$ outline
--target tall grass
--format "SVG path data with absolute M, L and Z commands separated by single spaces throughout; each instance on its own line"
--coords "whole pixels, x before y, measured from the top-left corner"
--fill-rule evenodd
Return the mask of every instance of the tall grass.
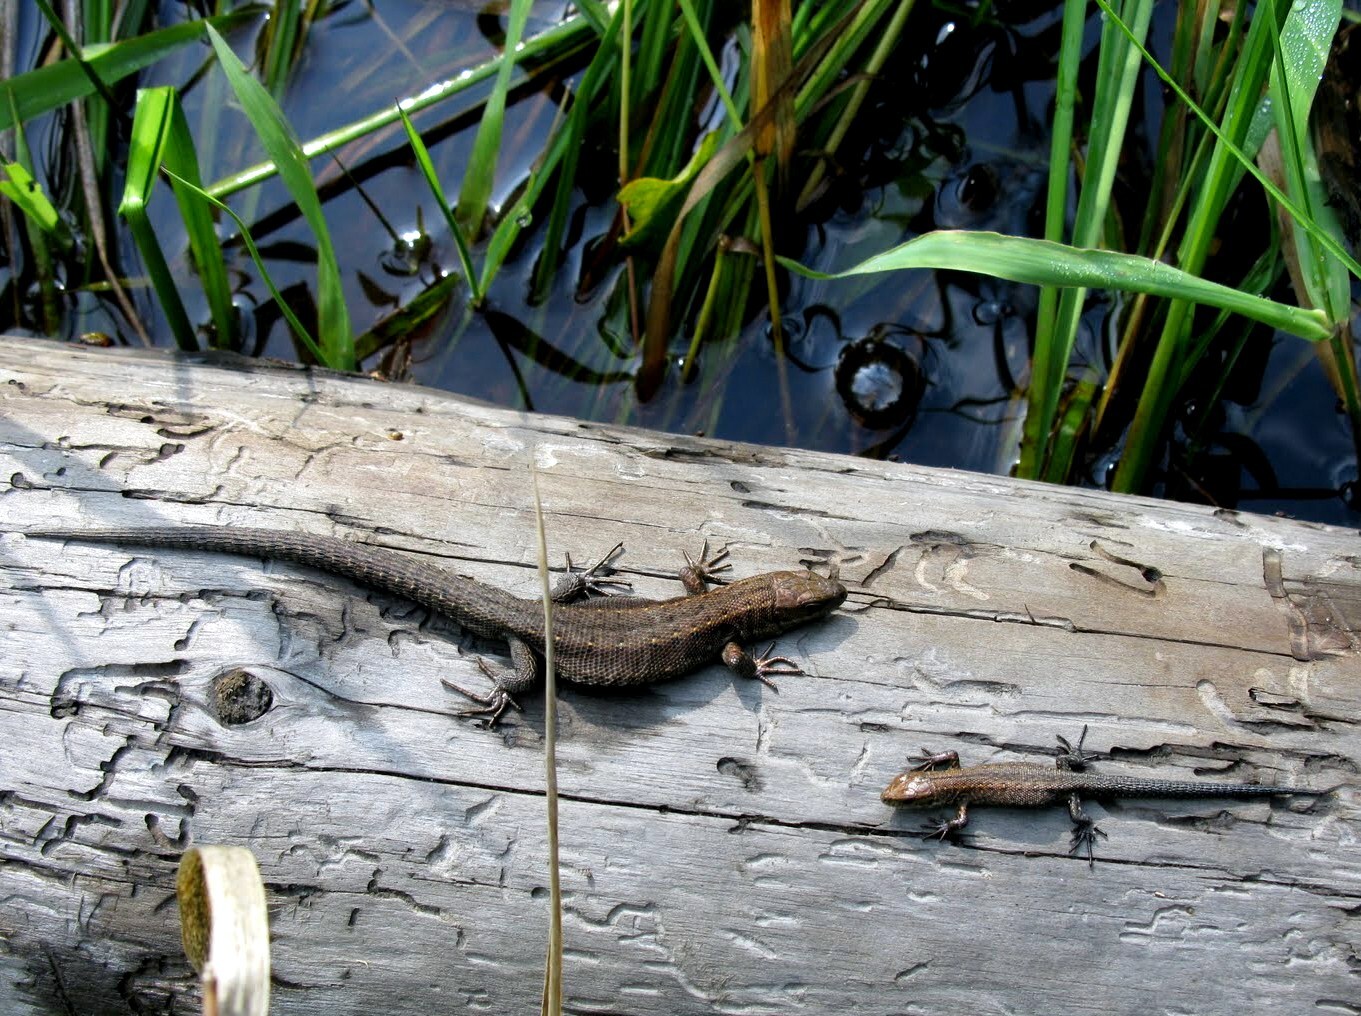
M 901 56 L 917 10 L 898 0 L 816 3 L 766 0 L 741 8 L 715 0 L 635 0 L 581 3 L 574 18 L 530 31 L 533 4 L 513 0 L 500 56 L 313 139 L 298 139 L 277 102 L 308 39 L 313 6 L 280 5 L 304 17 L 273 21 L 256 72 L 240 63 L 227 41 L 253 17 L 249 10 L 150 31 L 143 4 L 116 23 L 93 14 L 81 25 L 60 25 L 65 58 L 0 83 L 0 129 L 16 131 L 0 192 L 26 227 L 21 241 L 47 311 L 30 324 L 54 330 L 57 265 L 84 258 L 74 277 L 97 277 L 105 270 L 62 230 L 99 212 L 55 208 L 24 156 L 24 126 L 72 103 L 82 104 L 95 145 L 121 130 L 120 83 L 186 44 L 208 38 L 212 57 L 203 74 L 226 81 L 234 109 L 248 115 L 269 158 L 203 186 L 195 151 L 216 141 L 175 123 L 175 95 L 159 90 L 138 102 L 122 208 L 155 297 L 150 309 L 182 345 L 239 343 L 238 311 L 220 249 L 222 221 L 213 205 L 280 173 L 309 231 L 318 271 L 288 310 L 300 356 L 348 369 L 461 302 L 447 345 L 481 312 L 508 257 L 531 241 L 537 252 L 528 288 L 531 305 L 558 293 L 580 194 L 599 190 L 599 162 L 582 156 L 605 138 L 615 146 L 615 218 L 580 273 L 621 270 L 602 335 L 615 355 L 636 354 L 636 395 L 644 400 L 675 380 L 721 369 L 736 336 L 756 312 L 768 314 L 778 404 L 792 433 L 780 306 L 781 264 L 802 247 L 801 219 L 835 180 L 848 138 L 855 138 L 879 75 Z M 930 233 L 841 270 L 840 275 L 928 268 L 978 272 L 1041 286 L 1016 472 L 1064 482 L 1082 477 L 1096 457 L 1117 457 L 1111 485 L 1123 491 L 1145 490 L 1165 464 L 1170 421 L 1191 382 L 1219 391 L 1258 322 L 1317 344 L 1356 432 L 1361 433 L 1356 359 L 1347 332 L 1350 278 L 1358 272 L 1323 195 L 1308 125 L 1314 90 L 1341 12 L 1339 1 L 1178 4 L 1166 68 L 1147 50 L 1153 0 L 1064 4 L 1042 238 Z M 315 158 L 385 138 L 398 119 L 458 256 L 457 280 L 443 274 L 368 333 L 354 334 Z M 465 172 L 443 180 L 415 117 L 481 87 L 477 132 Z M 559 115 L 541 148 L 512 190 L 503 153 L 515 89 L 553 82 Z M 1150 72 L 1161 75 L 1170 93 L 1142 206 L 1115 200 L 1119 178 L 1133 162 L 1128 127 Z M 1247 195 L 1266 209 L 1284 253 L 1265 248 L 1226 278 L 1211 256 Z M 1075 361 L 1079 321 L 1094 290 L 1121 293 L 1116 340 L 1108 362 Z M 192 281 L 172 268 L 185 252 L 160 250 L 145 210 L 158 188 L 173 180 L 195 271 Z M 564 373 L 588 374 L 530 337 L 526 349 Z M 186 289 L 201 286 L 207 319 L 192 321 Z M 224 235 L 249 246 L 254 206 L 247 201 L 241 230 Z M 1096 15 L 1102 20 L 1094 67 L 1083 56 Z M 1294 299 L 1285 301 L 1279 282 L 1288 275 Z M 1257 164 L 1279 166 L 1270 179 Z

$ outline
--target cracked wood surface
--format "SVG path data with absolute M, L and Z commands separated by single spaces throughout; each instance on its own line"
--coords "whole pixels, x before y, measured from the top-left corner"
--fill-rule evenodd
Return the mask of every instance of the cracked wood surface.
M 193 1013 L 198 995 L 178 941 L 174 864 L 189 843 L 244 844 L 258 856 L 272 910 L 276 1013 L 423 1013 L 461 1007 L 523 1013 L 538 1005 L 546 922 L 540 701 L 491 732 L 451 715 L 464 706 L 439 680 L 485 686 L 475 655 L 503 652 L 408 604 L 301 567 L 218 555 L 31 541 L 11 533 L 47 524 L 130 525 L 193 523 L 308 529 L 418 553 L 526 596 L 536 589 L 527 463 L 539 464 L 550 546 L 579 560 L 625 541 L 624 574 L 644 595 L 674 595 L 681 551 L 730 542 L 737 574 L 837 561 L 852 594 L 843 612 L 780 640 L 809 675 L 782 679 L 778 696 L 719 667 L 628 695 L 562 694 L 560 747 L 567 1004 L 577 1013 L 1124 1013 L 1361 1012 L 1358 694 L 1361 690 L 1361 544 L 1355 532 L 1273 518 L 835 456 L 669 436 L 489 408 L 428 390 L 297 370 L 0 339 L 0 451 L 5 477 L 0 581 L 0 1010 L 22 1013 Z M 975 810 L 965 846 L 922 842 L 913 834 L 926 816 L 886 809 L 877 793 L 918 746 L 958 749 L 966 764 L 1043 756 L 1086 723 L 1103 772 L 1341 787 L 1321 800 L 1136 802 L 1088 806 L 1106 832 L 1094 871 L 1068 856 L 1065 811 Z

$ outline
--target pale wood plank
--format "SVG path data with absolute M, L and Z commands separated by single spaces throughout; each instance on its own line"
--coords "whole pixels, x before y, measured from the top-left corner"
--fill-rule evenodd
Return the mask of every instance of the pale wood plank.
M 580 557 L 626 541 L 626 575 L 648 596 L 672 593 L 679 551 L 730 540 L 739 573 L 836 561 L 853 590 L 845 612 L 781 641 L 809 670 L 773 694 L 714 669 L 626 697 L 565 693 L 561 739 L 568 992 L 574 1012 L 1356 1012 L 1358 694 L 1361 690 L 1361 546 L 1356 533 L 1279 519 L 820 454 L 709 442 L 493 409 L 421 389 L 292 370 L 0 340 L 0 448 L 7 532 L 65 520 L 101 525 L 183 522 L 304 528 L 439 556 L 463 572 L 534 595 L 527 462 L 539 463 L 550 541 Z M 439 678 L 475 684 L 480 644 L 406 604 L 302 568 L 221 556 L 0 538 L 0 945 L 14 1003 L 35 1012 L 191 1011 L 195 997 L 174 921 L 173 864 L 190 841 L 251 846 L 270 886 L 279 1012 L 426 1012 L 462 1005 L 527 1012 L 537 1003 L 544 926 L 541 705 L 492 732 L 461 722 Z M 967 847 L 923 843 L 912 835 L 922 816 L 885 809 L 877 792 L 918 744 L 957 748 L 967 761 L 1041 754 L 1088 723 L 1088 747 L 1116 752 L 1104 768 L 1177 778 L 1212 775 L 1343 789 L 1317 802 L 1136 802 L 1091 808 L 1108 834 L 1095 872 L 1069 858 L 1063 812 L 977 811 Z M 215 679 L 242 667 L 269 685 L 273 706 L 253 723 L 226 725 L 213 710 Z

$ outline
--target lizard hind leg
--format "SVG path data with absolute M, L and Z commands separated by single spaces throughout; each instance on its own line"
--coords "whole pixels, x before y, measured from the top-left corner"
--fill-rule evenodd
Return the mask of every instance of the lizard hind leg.
M 1099 756 L 1095 753 L 1087 753 L 1082 750 L 1088 728 L 1085 724 L 1076 746 L 1072 746 L 1062 735 L 1055 735 L 1059 748 L 1056 758 L 1056 765 L 1057 769 L 1079 772 L 1084 770 L 1087 764 Z
M 551 599 L 556 603 L 583 602 L 596 602 L 591 598 L 612 596 L 611 587 L 632 590 L 632 583 L 614 577 L 614 561 L 623 551 L 623 544 L 620 542 L 594 563 L 580 570 L 576 569 L 569 554 L 565 555 L 566 567 L 564 575 L 558 580 L 551 593 Z
M 477 708 L 460 711 L 456 715 L 471 716 L 486 716 L 484 727 L 493 728 L 508 708 L 523 711 L 513 696 L 532 689 L 541 680 L 542 672 L 538 657 L 530 646 L 517 638 L 509 639 L 513 670 L 495 669 L 481 656 L 476 662 L 484 674 L 494 682 L 492 690 L 485 694 L 466 688 L 442 678 L 441 683 L 450 689 L 479 704 Z
M 1074 825 L 1070 841 L 1070 855 L 1076 855 L 1084 849 L 1089 862 L 1089 869 L 1094 867 L 1094 844 L 1098 837 L 1107 838 L 1107 834 L 1099 828 L 1081 806 L 1081 801 L 1077 794 L 1071 794 L 1068 799 L 1069 812 Z

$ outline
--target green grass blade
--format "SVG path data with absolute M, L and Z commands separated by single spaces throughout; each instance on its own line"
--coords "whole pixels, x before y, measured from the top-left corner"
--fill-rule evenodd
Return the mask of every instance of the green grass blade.
M 639 108 L 648 108 L 652 117 L 645 134 L 643 158 L 633 165 L 633 175 L 670 176 L 688 157 L 691 140 L 689 131 L 675 129 L 675 124 L 689 121 L 690 113 L 704 102 L 702 79 L 704 54 L 712 55 L 702 30 L 697 35 L 668 10 L 666 17 L 650 16 L 645 24 L 640 65 L 651 59 L 650 45 L 653 25 L 664 25 L 663 40 L 668 46 L 662 57 L 664 64 L 656 69 L 659 77 L 656 94 L 639 99 Z M 702 9 L 698 10 L 689 0 L 685 0 L 690 17 L 711 21 L 713 0 L 701 0 Z M 724 103 L 734 130 L 741 128 L 729 95 Z M 723 96 L 728 89 L 720 74 L 716 94 Z
M 428 150 L 405 112 L 399 109 L 401 119 L 419 166 L 441 212 L 445 218 L 453 237 L 465 277 L 470 287 L 472 303 L 476 306 L 481 304 L 483 297 L 473 265 L 468 243 L 445 197 Z
M 49 234 L 38 225 L 34 219 L 26 215 L 24 219 L 24 228 L 30 242 L 39 294 L 43 329 L 48 335 L 60 334 L 63 320 L 58 298 L 53 256 L 49 244 Z M 14 164 L 21 172 L 21 181 L 34 181 L 23 185 L 23 191 L 37 190 L 39 186 L 34 179 L 32 159 L 24 128 L 21 123 L 13 132 Z M 45 197 L 44 202 L 54 218 L 58 214 Z M 14 178 L 12 173 L 7 172 L 7 176 Z
M 105 175 L 110 156 L 109 129 L 111 117 L 116 112 L 121 118 L 124 114 L 122 106 L 112 106 L 102 102 L 88 102 L 85 107 L 85 116 L 96 173 L 101 178 Z M 112 28 L 113 5 L 97 0 L 83 0 L 80 24 L 83 31 L 82 47 L 113 42 Z
M 507 97 L 516 60 L 519 55 L 520 42 L 531 5 L 530 0 L 512 0 L 504 48 L 504 57 L 498 69 L 492 91 L 487 100 L 474 142 L 454 215 L 471 237 L 479 236 L 493 187 L 497 156 L 500 147 Z
M 1272 74 L 1272 108 L 1288 192 L 1328 234 L 1337 239 L 1342 232 L 1324 196 L 1308 125 L 1311 108 L 1341 15 L 1341 0 L 1300 0 L 1292 5 L 1281 31 Z M 1297 260 L 1310 303 L 1327 311 L 1333 320 L 1341 320 L 1348 312 L 1349 282 L 1345 267 L 1325 252 L 1304 230 L 1294 229 L 1288 238 L 1295 245 Z
M 437 326 L 437 318 L 445 313 L 463 279 L 456 273 L 450 273 L 402 304 L 390 315 L 378 321 L 369 330 L 356 337 L 356 355 L 361 361 L 404 340 L 410 343 Z M 444 328 L 441 334 L 448 334 L 448 329 Z
M 852 57 L 860 48 L 892 4 L 889 0 L 868 0 L 855 11 L 853 20 L 848 21 L 844 18 L 842 5 L 826 5 L 828 17 L 836 17 L 823 30 L 835 33 L 830 46 L 797 94 L 795 104 L 800 120 L 806 116 L 813 105 L 823 100 L 844 72 Z M 794 55 L 796 59 L 803 55 L 813 43 L 806 37 L 796 42 Z
M 52 30 L 60 40 L 69 57 L 69 61 L 75 63 L 94 91 L 102 97 L 107 108 L 115 106 L 115 101 L 107 85 L 90 65 L 86 59 L 81 45 L 69 32 L 65 23 L 54 11 L 48 0 L 34 0 Z
M 275 0 L 265 30 L 267 34 L 262 63 L 265 88 L 276 98 L 281 96 L 296 54 L 303 18 L 303 5 L 293 0 Z
M 1250 172 L 1271 196 L 1283 206 L 1292 217 L 1332 254 L 1342 260 L 1354 277 L 1361 278 L 1361 265 L 1331 237 L 1313 223 L 1301 208 L 1267 178 L 1256 166 L 1249 154 L 1233 140 L 1232 131 L 1221 129 L 1157 62 L 1142 44 L 1136 43 L 1136 47 L 1148 64 L 1215 136 L 1219 143 L 1212 162 L 1234 160 L 1241 171 Z M 1253 137 L 1255 125 L 1251 122 L 1259 107 L 1257 100 L 1261 88 L 1255 91 L 1238 81 L 1234 87 L 1235 94 L 1248 103 L 1249 129 L 1239 136 Z M 1096 0 L 1126 35 L 1131 31 L 1112 11 L 1107 0 Z M 1214 218 L 1227 201 L 1232 188 L 1216 187 L 1215 192 L 1218 205 Z M 1269 67 L 1260 54 L 1245 56 L 1244 63 Z M 1210 239 L 1202 237 L 1195 242 L 1209 245 Z M 1214 177 L 1214 166 L 1206 175 Z M 1233 121 L 1231 116 L 1226 122 L 1231 126 Z M 1188 236 L 1195 232 L 1188 226 Z M 1249 46 L 1253 42 L 1249 32 Z
M 1197 181 L 1185 231 L 1177 251 L 1177 262 L 1189 272 L 1200 272 L 1212 244 L 1220 217 L 1247 166 L 1248 158 L 1238 146 L 1249 133 L 1257 113 L 1264 83 L 1270 67 L 1271 36 L 1276 30 L 1273 0 L 1258 7 L 1236 61 L 1221 124 L 1215 124 L 1144 50 L 1144 58 L 1183 100 L 1215 139 L 1205 170 Z M 1156 456 L 1175 392 L 1171 380 L 1176 365 L 1183 361 L 1192 320 L 1192 303 L 1175 299 L 1169 306 L 1149 363 L 1112 483 L 1114 490 L 1128 493 L 1142 489 L 1147 471 Z M 1125 27 L 1105 0 L 1098 0 L 1109 18 L 1120 27 Z
M 566 59 L 581 49 L 591 39 L 592 25 L 584 16 L 576 16 L 527 40 L 514 57 L 522 65 L 532 60 L 541 65 L 551 60 Z M 513 55 L 504 54 L 400 102 L 401 110 L 413 114 L 466 91 L 495 76 L 505 61 Z M 373 133 L 396 122 L 400 118 L 394 106 L 385 105 L 383 109 L 302 143 L 303 154 L 310 159 Z M 269 178 L 276 171 L 272 162 L 263 162 L 239 171 L 212 183 L 207 189 L 216 196 L 224 197 Z
M 822 155 L 814 167 L 796 204 L 800 208 L 810 201 L 823 180 L 829 160 L 834 159 L 851 128 L 856 125 L 858 115 L 869 93 L 871 81 L 880 78 L 883 67 L 897 51 L 902 32 L 915 5 L 914 0 L 903 0 L 891 16 L 861 72 L 866 76 L 854 86 L 825 143 L 819 146 Z
M 1139 83 L 1140 57 L 1127 38 L 1108 22 L 1103 28 L 1085 174 L 1074 221 L 1072 245 L 1087 249 L 1101 244 L 1130 111 Z M 1037 475 L 1024 467 L 1037 468 L 1044 455 L 1078 331 L 1085 290 L 1069 286 L 1060 293 L 1050 328 L 1044 328 L 1046 320 L 1042 315 L 1036 338 L 1036 362 L 1024 432 L 1022 477 Z M 1141 41 L 1146 35 L 1154 6 L 1151 0 L 1133 0 L 1123 8 L 1132 15 L 1134 38 Z M 1067 476 L 1068 460 L 1055 461 L 1043 472 L 1047 477 Z
M 124 193 L 118 212 L 127 220 L 178 345 L 185 349 L 197 349 L 197 338 L 184 311 L 173 277 L 166 268 L 166 259 L 147 217 L 146 208 L 161 166 L 201 188 L 201 179 L 194 145 L 175 90 L 169 86 L 139 91 L 136 103 Z M 223 255 L 208 205 L 195 195 L 175 185 L 175 193 L 195 266 L 214 322 L 213 346 L 234 349 L 237 321 Z
M 1072 386 L 1057 422 L 1052 442 L 1053 449 L 1048 463 L 1039 476 L 1048 482 L 1063 483 L 1066 478 L 1066 473 L 1060 463 L 1069 463 L 1075 457 L 1090 424 L 1089 408 L 1100 386 L 1091 369 L 1087 368 Z
M 503 216 L 487 243 L 483 261 L 480 285 L 481 292 L 486 293 L 522 231 L 533 224 L 532 209 L 559 163 L 564 161 L 569 150 L 569 146 L 558 146 L 549 153 L 554 157 L 545 159 L 542 165 L 532 172 L 518 200 Z M 544 257 L 549 257 L 549 249 L 544 247 Z
M 177 187 L 181 187 L 231 217 L 239 228 L 239 234 L 261 277 L 295 336 L 312 357 L 319 363 L 326 363 L 322 350 L 302 323 L 274 284 L 245 222 L 228 207 L 205 190 L 167 170 L 167 174 Z
M 1194 373 L 1217 340 L 1229 330 L 1230 318 L 1227 312 L 1221 311 L 1212 322 L 1199 331 L 1193 344 L 1184 360 L 1179 364 L 1174 383 L 1178 388 L 1189 383 Z M 1268 293 L 1280 276 L 1281 256 L 1277 245 L 1273 243 L 1266 248 L 1235 287 L 1242 292 L 1260 294 Z M 1221 375 L 1217 383 L 1213 400 L 1198 400 L 1205 404 L 1205 414 L 1218 401 L 1218 397 L 1227 381 L 1227 367 L 1221 367 Z
M 172 184 L 178 207 L 184 224 L 192 258 L 207 300 L 214 327 L 212 345 L 217 348 L 233 349 L 237 346 L 239 317 L 235 308 L 225 260 L 210 205 L 197 196 L 203 185 L 196 148 L 177 94 L 171 110 L 172 119 L 163 154 L 163 166 L 178 177 L 188 181 L 195 190 Z
M 1318 170 L 1317 158 L 1308 126 L 1312 105 L 1341 15 L 1339 0 L 1301 0 L 1292 4 L 1283 24 L 1273 77 L 1274 111 L 1288 188 L 1334 241 L 1342 237 L 1342 230 L 1329 203 Z M 1361 382 L 1349 333 L 1350 281 L 1344 265 L 1323 250 L 1310 233 L 1295 228 L 1289 239 L 1295 246 L 1299 271 L 1311 302 L 1322 309 L 1337 323 L 1324 359 L 1325 369 L 1343 401 L 1353 428 L 1354 439 L 1361 450 Z
M 631 177 L 632 164 L 630 135 L 632 74 L 633 20 L 633 0 L 621 0 L 619 8 L 622 19 L 621 42 L 619 48 L 619 75 L 618 156 L 619 166 L 618 177 L 621 184 L 626 183 Z
M 1280 83 L 1287 86 L 1283 93 L 1289 97 L 1288 107 L 1293 137 L 1300 138 L 1305 134 L 1311 108 L 1340 21 L 1342 4 L 1339 0 L 1293 0 L 1280 34 L 1277 67 L 1283 77 Z M 1277 99 L 1283 90 L 1273 85 Z
M 617 8 L 604 33 L 594 56 L 582 76 L 570 110 L 562 127 L 555 135 L 529 186 L 514 210 L 501 218 L 489 243 L 483 269 L 483 290 L 488 287 L 521 230 L 523 217 L 533 207 L 539 193 L 554 177 L 558 181 L 543 237 L 540 256 L 535 266 L 531 283 L 532 300 L 542 300 L 548 292 L 559 264 L 563 238 L 576 185 L 576 168 L 596 99 L 613 66 L 613 52 L 623 19 L 623 10 Z
M 1131 39 L 1142 56 L 1215 137 L 1215 145 L 1189 217 L 1186 232 L 1178 252 L 1178 262 L 1190 272 L 1200 271 L 1216 234 L 1216 225 L 1243 173 L 1249 171 L 1305 231 L 1361 278 L 1361 266 L 1255 166 L 1242 147 L 1260 121 L 1261 90 L 1271 66 L 1277 24 L 1275 2 L 1258 5 L 1239 58 L 1222 124 L 1217 126 L 1134 38 L 1129 29 L 1111 9 L 1107 0 L 1097 0 L 1110 19 Z M 1169 308 L 1126 439 L 1125 447 L 1111 484 L 1117 492 L 1132 492 L 1140 489 L 1155 454 L 1175 392 L 1168 382 L 1169 373 L 1182 356 L 1191 322 L 1189 303 L 1177 300 Z
M 318 322 L 321 338 L 322 364 L 337 369 L 356 370 L 352 331 L 345 303 L 341 274 L 321 205 L 307 162 L 295 137 L 277 105 L 264 87 L 250 75 L 235 54 L 217 32 L 208 26 L 208 35 L 230 85 L 291 195 L 316 238 L 318 267 L 317 286 Z
M 608 26 L 610 18 L 609 11 L 606 5 L 598 0 L 580 0 L 576 5 L 582 14 L 590 23 L 597 35 L 603 36 Z
M 789 269 L 810 278 L 831 279 L 915 268 L 974 272 L 1022 283 L 1141 292 L 1223 308 L 1315 342 L 1329 338 L 1330 330 L 1325 314 L 1264 299 L 1197 277 L 1159 261 L 1119 252 L 1077 248 L 1042 240 L 1001 235 L 997 233 L 943 230 L 931 232 L 837 273 L 817 273 L 788 258 L 778 259 Z
M 742 121 L 740 113 L 712 51 L 708 44 L 702 24 L 691 0 L 677 0 L 688 31 L 709 74 L 710 80 L 724 106 L 730 124 L 734 131 L 741 131 Z
M 646 9 L 634 76 L 634 101 L 645 100 L 651 97 L 660 84 L 667 71 L 669 45 L 672 34 L 673 20 L 668 4 L 654 2 L 638 7 Z
M 106 85 L 111 85 L 149 66 L 182 46 L 201 40 L 204 27 L 210 25 L 226 30 L 257 16 L 253 11 L 243 10 L 207 19 L 183 23 L 105 46 L 86 46 L 83 53 L 86 63 Z M 0 81 L 0 88 L 13 102 L 0 103 L 0 132 L 95 92 L 95 87 L 77 60 L 64 60 Z
M 1063 241 L 1068 201 L 1074 110 L 1077 97 L 1077 82 L 1082 57 L 1087 5 L 1083 0 L 1067 0 L 1063 17 L 1056 82 L 1055 112 L 1049 164 L 1049 178 L 1046 205 L 1045 239 L 1055 242 Z M 1037 307 L 1035 340 L 1027 411 L 1023 424 L 1018 476 L 1029 478 L 1039 475 L 1059 396 L 1058 389 L 1071 348 L 1055 326 L 1060 290 L 1049 286 L 1041 288 Z
M 128 224 L 161 309 L 178 345 L 182 350 L 195 351 L 200 347 L 166 258 L 149 220 L 147 208 L 154 190 L 166 140 L 170 132 L 175 101 L 173 89 L 166 87 L 140 91 L 138 95 L 130 138 L 125 185 L 118 211 Z

